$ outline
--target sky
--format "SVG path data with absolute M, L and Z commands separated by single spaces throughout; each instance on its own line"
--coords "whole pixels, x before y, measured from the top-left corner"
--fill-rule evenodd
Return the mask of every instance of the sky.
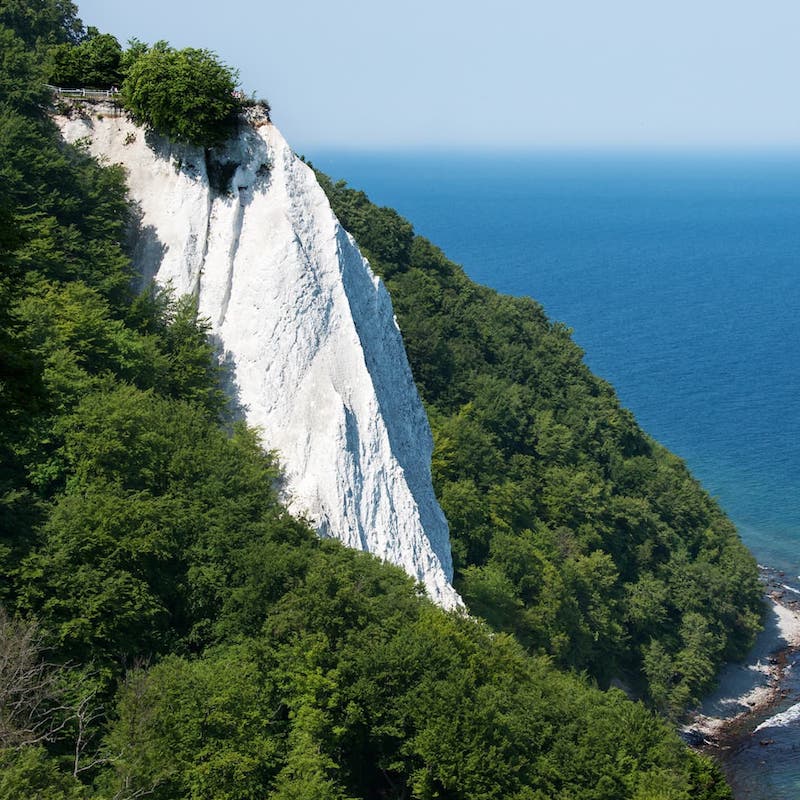
M 425 148 L 496 149 L 800 149 L 800 109 L 796 89 L 800 68 L 800 3 L 793 0 L 494 0 L 490 3 L 471 0 L 336 0 L 294 0 L 277 3 L 266 0 L 76 0 L 83 21 L 115 35 L 123 43 L 134 36 L 149 43 L 164 38 L 176 47 L 202 47 L 215 51 L 225 63 L 238 69 L 243 90 L 270 99 L 273 118 L 296 150 L 335 148 L 384 150 Z

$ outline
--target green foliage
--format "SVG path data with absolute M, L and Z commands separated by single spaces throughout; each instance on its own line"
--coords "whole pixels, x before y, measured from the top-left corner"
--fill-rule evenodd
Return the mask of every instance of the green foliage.
M 756 567 L 728 520 L 677 459 L 646 436 L 619 403 L 610 386 L 591 374 L 565 326 L 548 321 L 539 305 L 529 299 L 507 297 L 475 284 L 393 211 L 372 206 L 364 194 L 318 176 L 343 224 L 351 231 L 389 287 L 419 391 L 427 404 L 435 441 L 432 469 L 436 491 L 450 524 L 457 586 L 472 609 L 500 630 L 512 632 L 534 652 L 548 653 L 561 665 L 587 671 L 602 683 L 623 673 L 661 709 L 676 715 L 708 689 L 721 662 L 743 655 L 758 629 L 762 602 Z
M 720 800 L 730 797 L 714 765 L 685 749 L 663 720 L 617 693 L 601 693 L 577 677 L 559 674 L 546 659 L 531 658 L 512 637 L 433 606 L 404 572 L 315 535 L 279 505 L 278 471 L 253 430 L 228 423 L 206 325 L 193 302 L 153 289 L 133 296 L 130 265 L 122 247 L 128 215 L 123 174 L 63 144 L 37 103 L 39 76 L 22 43 L 77 44 L 74 9 L 69 3 L 0 3 L 0 23 L 13 17 L 22 39 L 2 28 L 0 133 L 0 597 L 16 632 L 36 629 L 13 614 L 38 619 L 49 662 L 35 648 L 23 663 L 56 681 L 58 721 L 39 745 L 29 737 L 0 754 L 0 798 L 104 798 L 422 798 L 543 800 L 553 798 Z M 566 401 L 583 395 L 580 384 L 565 394 L 549 367 L 581 368 L 564 330 L 537 347 L 537 378 L 559 402 L 546 408 L 525 383 L 509 387 L 506 370 L 528 374 L 527 344 L 499 355 L 506 331 L 492 332 L 492 294 L 468 285 L 453 291 L 453 267 L 393 212 L 374 211 L 361 196 L 355 206 L 365 225 L 380 228 L 370 245 L 430 314 L 412 358 L 431 353 L 446 370 L 427 387 L 437 441 L 435 477 L 453 522 L 464 592 L 496 626 L 569 663 L 608 657 L 632 629 L 647 637 L 643 666 L 666 704 L 680 702 L 708 677 L 707 650 L 726 655 L 735 648 L 704 610 L 706 598 L 685 589 L 705 580 L 734 631 L 743 605 L 728 591 L 727 574 L 747 588 L 750 568 L 729 545 L 734 533 L 717 515 L 699 532 L 693 525 L 708 514 L 701 494 L 686 495 L 687 476 L 664 455 L 659 461 L 599 383 L 603 414 Z M 641 474 L 661 483 L 657 499 L 681 520 L 681 539 L 663 520 L 664 512 L 635 493 Z M 193 61 L 164 47 L 132 47 L 120 64 L 132 74 L 152 57 Z M 526 328 L 535 309 L 502 308 L 504 324 Z M 481 376 L 470 359 L 490 356 L 504 368 Z M 626 492 L 596 483 L 605 468 Z M 607 445 L 621 429 L 626 458 Z M 602 528 L 620 519 L 621 540 Z M 10 654 L 7 636 L 0 638 L 0 661 Z M 745 642 L 753 622 L 745 618 L 738 634 Z M 530 438 L 519 447 L 517 429 Z
M 196 306 L 190 301 L 173 301 L 167 292 L 148 291 L 137 299 L 131 292 L 132 270 L 123 248 L 129 216 L 123 170 L 114 166 L 103 168 L 81 151 L 66 145 L 39 106 L 40 79 L 22 41 L 9 29 L 0 27 L 1 55 L 0 89 L 11 86 L 0 113 L 0 180 L 4 189 L 0 208 L 0 260 L 0 507 L 0 598 L 8 602 L 16 592 L 11 574 L 35 541 L 41 515 L 64 478 L 55 455 L 62 442 L 58 421 L 86 394 L 111 388 L 119 380 L 171 397 L 180 396 L 204 408 L 209 417 L 217 417 L 224 404 L 205 324 L 197 319 Z
M 18 243 L 12 251 L 4 254 L 6 269 L 5 279 L 9 288 L 18 287 L 23 275 L 34 275 L 57 280 L 69 280 L 77 278 L 105 294 L 114 308 L 120 310 L 130 303 L 131 266 L 122 249 L 126 223 L 129 218 L 123 170 L 116 167 L 100 169 L 94 161 L 76 149 L 62 144 L 55 129 L 49 121 L 30 118 L 14 110 L 0 110 L 0 178 Z
M 112 669 L 136 656 L 164 653 L 180 645 L 191 648 L 209 642 L 212 626 L 242 576 L 240 554 L 273 537 L 294 536 L 296 525 L 277 504 L 272 487 L 277 473 L 251 433 L 242 430 L 229 439 L 198 407 L 123 385 L 111 390 L 107 385 L 83 398 L 70 414 L 60 417 L 55 430 L 63 444 L 49 464 L 53 475 L 66 476 L 65 491 L 56 498 L 46 524 L 41 528 L 42 545 L 21 564 L 21 606 L 49 619 L 61 651 L 80 660 L 92 660 Z
M 123 51 L 120 61 L 120 69 L 124 75 L 127 75 L 132 65 L 142 56 L 147 54 L 149 50 L 148 44 L 134 37 L 127 41 L 128 48 Z
M 326 546 L 314 550 L 305 579 L 269 610 L 261 636 L 211 650 L 198 660 L 170 657 L 148 671 L 130 675 L 118 703 L 119 716 L 107 738 L 111 750 L 123 754 L 107 777 L 110 791 L 123 785 L 152 791 L 154 797 L 338 798 L 361 797 L 468 798 L 472 799 L 584 797 L 605 800 L 650 796 L 676 798 L 729 797 L 717 771 L 706 761 L 688 752 L 664 723 L 617 692 L 603 694 L 572 677 L 557 674 L 544 662 L 529 659 L 509 636 L 491 636 L 475 621 L 447 615 L 416 598 L 406 578 L 385 583 L 392 570 L 365 556 Z M 360 591 L 354 593 L 346 573 L 361 575 Z M 328 624 L 331 618 L 348 620 L 344 627 Z M 376 579 L 384 588 L 381 594 L 374 593 Z
M 49 756 L 43 747 L 30 747 L 17 750 L 0 751 L 0 800 L 75 800 L 86 800 L 88 795 L 85 787 L 71 775 L 67 774 L 60 769 L 57 759 Z
M 212 797 L 227 800 L 263 797 L 265 778 L 278 770 L 280 746 L 277 737 L 269 734 L 270 703 L 275 698 L 269 678 L 260 671 L 249 644 L 220 650 L 197 662 L 170 656 L 148 672 L 136 671 L 129 674 L 121 690 L 118 708 L 120 719 L 108 736 L 109 750 L 122 754 L 104 780 L 116 790 L 123 784 L 134 790 L 153 790 L 156 798 L 181 796 Z
M 159 133 L 179 141 L 206 147 L 222 143 L 230 134 L 235 121 L 238 104 L 234 94 L 238 78 L 237 73 L 220 62 L 211 51 L 191 48 L 176 51 L 165 42 L 158 42 L 145 53 L 138 53 L 130 65 L 122 87 L 122 98 L 126 107 L 138 121 Z
M 25 113 L 34 113 L 40 108 L 44 107 L 49 97 L 45 87 L 31 80 L 36 68 L 34 53 L 9 29 L 0 27 L 0 106 L 16 107 Z M 7 222 L 3 224 L 3 229 L 7 229 Z
M 101 34 L 90 27 L 88 36 L 79 45 L 63 44 L 55 47 L 51 53 L 52 65 L 48 80 L 51 84 L 61 87 L 82 87 L 107 88 L 120 83 L 122 78 L 121 65 L 122 49 L 116 38 L 109 34 Z
M 77 17 L 77 6 L 68 0 L 0 0 L 0 25 L 13 30 L 16 34 L 28 47 L 39 48 L 61 43 L 76 43 L 83 37 L 83 25 Z
M 409 261 L 412 242 L 414 238 L 412 226 L 391 208 L 380 208 L 372 204 L 364 193 L 351 191 L 348 196 L 348 205 L 340 209 L 340 219 L 345 228 L 352 232 L 358 231 L 360 245 L 367 256 L 380 262 L 384 267 L 387 276 L 403 268 Z M 334 189 L 344 192 L 345 186 L 344 182 L 339 182 Z

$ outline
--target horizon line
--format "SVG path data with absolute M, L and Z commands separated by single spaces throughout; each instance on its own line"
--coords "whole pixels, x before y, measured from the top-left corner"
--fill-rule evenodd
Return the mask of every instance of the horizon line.
M 407 153 L 468 154 L 479 157 L 483 154 L 542 154 L 595 155 L 600 154 L 623 155 L 757 155 L 800 156 L 800 143 L 784 144 L 641 144 L 634 145 L 616 144 L 532 144 L 406 143 L 368 143 L 361 144 L 310 142 L 294 148 L 298 153 L 313 150 L 342 153 L 363 154 Z

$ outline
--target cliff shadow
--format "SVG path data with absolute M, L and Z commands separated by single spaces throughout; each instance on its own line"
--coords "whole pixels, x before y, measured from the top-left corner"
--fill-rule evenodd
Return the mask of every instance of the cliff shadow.
M 247 408 L 241 401 L 241 393 L 236 374 L 236 365 L 232 352 L 226 349 L 219 335 L 210 332 L 209 336 L 219 368 L 219 383 L 227 401 L 226 407 L 223 413 L 222 423 L 230 431 L 236 422 L 245 422 Z
M 156 279 L 168 247 L 159 239 L 156 228 L 151 225 L 142 225 L 143 213 L 140 203 L 131 202 L 130 207 L 130 221 L 125 248 L 133 266 L 132 284 L 136 291 L 159 290 L 155 287 L 160 287 L 174 296 L 171 283 L 160 284 Z M 227 400 L 226 408 L 223 414 L 223 423 L 230 429 L 236 421 L 244 421 L 246 410 L 240 399 L 240 389 L 236 376 L 236 367 L 232 352 L 224 348 L 221 338 L 216 334 L 210 333 L 209 338 L 219 369 L 220 386 Z
M 148 148 L 158 160 L 168 162 L 177 174 L 182 174 L 194 181 L 205 179 L 206 173 L 205 152 L 203 148 L 183 142 L 175 141 L 164 135 L 147 128 L 144 132 L 144 141 Z
M 168 247 L 159 239 L 157 229 L 151 225 L 143 225 L 144 214 L 140 203 L 131 201 L 129 224 L 126 239 L 126 251 L 131 259 L 134 270 L 133 279 L 134 287 L 138 290 L 143 290 L 154 282 Z

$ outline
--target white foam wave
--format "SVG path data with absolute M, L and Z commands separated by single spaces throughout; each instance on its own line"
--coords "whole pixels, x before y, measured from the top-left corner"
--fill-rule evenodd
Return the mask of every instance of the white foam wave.
M 778 727 L 785 727 L 800 719 L 800 703 L 797 703 L 786 710 L 769 718 L 754 729 L 754 733 L 767 728 Z

